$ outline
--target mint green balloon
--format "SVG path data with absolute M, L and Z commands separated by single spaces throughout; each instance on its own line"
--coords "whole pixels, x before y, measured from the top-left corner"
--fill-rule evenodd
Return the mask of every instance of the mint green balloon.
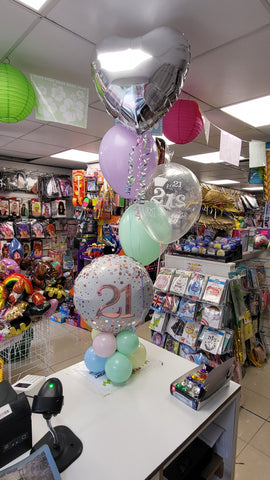
M 156 260 L 164 249 L 167 248 L 167 245 L 160 246 L 160 243 L 153 239 L 148 233 L 139 215 L 139 207 L 134 204 L 129 207 L 124 213 L 120 221 L 119 230 L 119 236 L 121 245 L 126 255 L 134 259 L 145 266 L 150 264 Z
M 134 353 L 137 349 L 139 345 L 139 339 L 137 335 L 133 332 L 129 330 L 124 330 L 120 332 L 119 332 L 116 337 L 117 350 L 121 353 L 127 355 Z
M 147 232 L 150 236 L 154 240 L 160 243 L 167 244 L 172 242 L 171 238 L 173 234 L 173 226 L 170 222 L 170 218 L 164 207 L 153 201 L 149 200 L 139 206 L 139 211 L 142 222 L 145 226 Z
M 132 363 L 130 359 L 125 355 L 119 352 L 115 352 L 113 355 L 108 358 L 105 364 L 105 372 L 108 379 L 114 383 L 119 384 L 126 382 L 130 376 L 132 372 Z

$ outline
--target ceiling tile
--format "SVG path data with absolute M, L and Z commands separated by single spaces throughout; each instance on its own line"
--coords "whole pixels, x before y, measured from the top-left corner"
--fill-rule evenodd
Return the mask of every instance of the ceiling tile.
M 56 147 L 48 144 L 28 141 L 20 139 L 16 139 L 8 144 L 8 150 L 10 150 L 17 153 L 19 159 L 21 153 L 26 153 L 35 157 L 49 155 L 55 153 Z M 1 149 L 1 153 L 5 154 L 5 147 Z M 57 150 L 59 153 L 59 146 Z
M 107 131 L 114 126 L 114 120 L 108 113 L 100 111 L 90 107 L 89 109 L 87 129 L 88 132 L 91 132 L 92 135 L 102 138 Z
M 31 12 L 20 5 L 14 3 L 9 0 L 1 0 L 1 31 L 0 54 L 0 60 L 4 56 L 15 43 L 24 33 L 38 17 L 38 15 Z
M 270 34 L 270 26 L 246 37 L 241 38 L 221 47 L 202 55 L 191 62 L 190 72 L 187 77 L 184 87 L 188 92 L 213 106 L 220 107 L 269 94 L 270 75 L 270 71 L 267 59 L 269 54 Z M 247 78 L 253 79 L 253 81 L 247 81 Z M 254 88 L 254 82 L 256 82 L 256 88 Z
M 1 132 L 0 134 L 0 146 L 2 146 L 6 145 L 13 140 L 12 139 L 12 138 L 8 136 L 1 135 Z
M 98 142 L 95 141 L 88 144 L 84 145 L 80 147 L 80 150 L 87 152 L 95 153 L 99 153 L 100 141 Z
M 4 135 L 9 136 L 14 138 L 23 136 L 23 135 L 27 134 L 40 127 L 40 125 L 41 124 L 26 120 L 24 120 L 17 123 L 6 123 L 0 122 L 0 135 Z
M 21 151 L 19 152 L 10 148 L 9 149 L 8 146 L 4 146 L 6 147 L 1 147 L 1 151 L 0 155 L 1 157 L 10 158 L 10 160 L 15 159 L 22 159 L 26 161 L 28 160 L 32 160 L 32 159 L 37 157 L 39 155 L 34 155 L 30 153 L 22 152 Z M 10 147 L 10 143 L 9 146 L 9 147 Z M 2 164 L 2 159 L 1 162 Z
M 65 129 L 91 136 L 91 138 L 96 139 L 101 139 L 108 129 L 109 130 L 114 124 L 114 119 L 106 112 L 91 106 L 88 108 L 88 112 L 87 127 L 85 128 L 76 127 L 69 125 L 62 125 L 58 123 L 49 123 L 52 125 L 60 126 Z
M 173 0 L 156 0 L 129 2 L 128 9 L 126 0 L 117 0 L 117 6 L 110 0 L 101 0 L 97 2 L 86 0 L 61 0 L 50 12 L 48 17 L 91 41 L 96 43 L 105 37 L 116 34 L 128 37 L 133 37 L 144 34 L 156 27 L 162 25 L 168 25 L 184 33 L 191 44 L 192 55 L 195 56 L 205 51 L 216 47 L 242 35 L 246 34 L 268 23 L 270 16 L 259 2 L 252 0 L 227 0 L 223 2 L 212 0 Z
M 48 125 L 45 125 L 28 134 L 24 136 L 24 140 L 44 143 L 61 147 L 71 148 L 75 148 L 79 146 L 87 143 L 92 140 L 96 140 L 96 138 L 88 135 L 75 132 L 61 128 Z
M 90 89 L 89 101 L 94 101 L 98 99 L 94 85 L 91 78 L 90 63 L 90 59 L 93 48 L 90 43 L 62 29 L 56 25 L 44 19 L 28 35 L 14 51 L 11 58 L 13 63 L 19 68 L 26 72 L 36 74 L 86 87 Z

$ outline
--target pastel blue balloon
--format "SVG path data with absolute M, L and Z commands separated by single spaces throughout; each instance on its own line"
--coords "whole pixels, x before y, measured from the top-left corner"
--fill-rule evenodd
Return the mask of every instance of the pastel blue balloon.
M 117 349 L 120 353 L 126 354 L 124 355 L 129 355 L 135 352 L 137 349 L 139 345 L 139 340 L 137 334 L 129 330 L 124 330 L 120 332 L 116 335 Z
M 93 345 L 86 350 L 84 357 L 84 360 L 85 364 L 89 371 L 90 372 L 94 374 L 97 374 L 105 370 L 105 365 L 107 358 L 101 357 L 94 352 Z
M 132 363 L 130 359 L 125 355 L 116 351 L 114 354 L 107 359 L 105 366 L 105 371 L 106 375 L 113 383 L 120 384 L 126 382 L 130 376 L 132 372 Z

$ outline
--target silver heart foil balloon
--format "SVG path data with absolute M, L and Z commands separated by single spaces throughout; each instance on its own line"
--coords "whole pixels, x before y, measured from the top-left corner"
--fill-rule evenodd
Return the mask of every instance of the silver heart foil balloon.
M 98 95 L 105 105 L 107 112 L 124 124 L 133 128 L 140 134 L 151 128 L 158 120 L 164 116 L 178 99 L 189 67 L 190 59 L 190 46 L 184 35 L 168 27 L 163 26 L 155 29 L 142 36 L 131 39 L 118 36 L 106 37 L 96 48 L 95 59 L 92 63 L 92 71 L 93 79 Z M 109 55 L 113 60 L 115 53 L 121 54 L 128 50 L 130 56 L 139 49 L 149 56 L 131 69 L 125 66 L 118 69 L 116 61 L 112 68 L 103 65 L 104 54 Z

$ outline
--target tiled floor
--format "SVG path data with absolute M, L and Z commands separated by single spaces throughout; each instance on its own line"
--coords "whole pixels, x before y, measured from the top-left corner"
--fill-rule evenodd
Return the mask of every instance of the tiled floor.
M 235 480 L 269 480 L 270 476 L 270 359 L 262 368 L 248 367 L 247 371 L 242 384 L 242 402 L 239 418 Z M 51 321 L 50 326 L 50 368 L 48 374 L 52 374 L 65 367 L 83 360 L 85 352 L 92 343 L 92 340 L 90 332 L 65 324 L 58 324 Z M 147 324 L 144 324 L 137 329 L 137 334 L 146 340 L 150 340 L 150 331 Z M 31 373 L 45 373 L 40 370 Z

